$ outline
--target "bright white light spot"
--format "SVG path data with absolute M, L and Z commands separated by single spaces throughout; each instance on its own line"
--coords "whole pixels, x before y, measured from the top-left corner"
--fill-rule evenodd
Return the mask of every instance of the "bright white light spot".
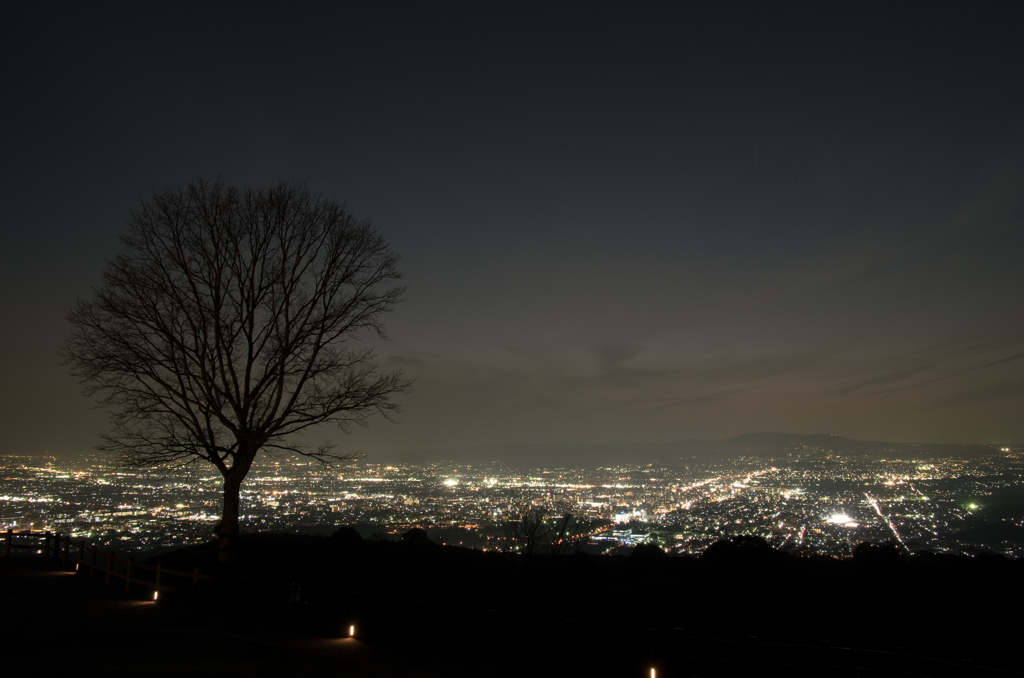
M 837 513 L 826 519 L 826 522 L 836 524 L 845 524 L 851 522 L 851 518 L 843 513 Z
M 456 479 L 447 479 L 442 483 L 446 486 L 452 487 L 457 485 L 459 481 Z
M 158 600 L 159 591 L 154 591 L 153 596 L 153 600 L 156 601 Z
M 354 625 L 350 625 L 349 630 L 349 635 L 350 637 L 354 637 L 355 628 Z

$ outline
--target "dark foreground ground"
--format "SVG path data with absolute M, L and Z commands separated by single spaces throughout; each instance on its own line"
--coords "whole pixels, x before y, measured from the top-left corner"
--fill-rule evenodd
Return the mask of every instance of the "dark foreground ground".
M 123 581 L 104 588 L 102 575 L 93 581 L 41 559 L 17 558 L 0 561 L 0 615 L 2 630 L 3 676 L 35 675 L 118 676 L 345 676 L 429 678 L 440 674 L 422 670 L 385 650 L 356 639 L 326 637 L 311 633 L 287 616 L 259 615 L 258 620 L 242 607 L 223 608 L 215 598 L 167 604 L 155 603 L 137 586 L 134 595 L 124 593 Z
M 417 543 L 365 542 L 344 533 L 335 539 L 256 534 L 243 540 L 229 581 L 150 601 L 141 587 L 126 595 L 121 581 L 105 588 L 101 574 L 92 580 L 35 559 L 0 561 L 4 645 L 33 662 L 80 674 L 311 676 L 648 676 L 654 666 L 658 677 L 743 675 L 836 676 L 1023 675 L 1020 647 L 1024 563 L 996 557 L 903 556 L 889 548 L 862 549 L 853 560 L 794 558 L 751 543 L 727 544 L 698 559 L 669 558 L 641 552 L 629 557 L 522 557 Z M 216 546 L 209 544 L 161 556 L 165 568 L 216 570 Z M 345 637 L 354 623 L 357 638 Z

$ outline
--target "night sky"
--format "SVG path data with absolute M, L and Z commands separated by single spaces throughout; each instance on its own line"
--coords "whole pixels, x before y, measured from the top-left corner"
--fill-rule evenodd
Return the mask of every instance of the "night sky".
M 131 210 L 155 190 L 217 174 L 231 184 L 299 181 L 374 220 L 401 256 L 409 294 L 387 321 L 392 340 L 379 345 L 381 360 L 417 379 L 396 425 L 379 420 L 338 443 L 370 452 L 507 443 L 649 442 L 724 437 L 750 431 L 827 432 L 861 439 L 932 442 L 1024 442 L 1024 17 L 1021 3 L 856 3 L 557 3 L 366 3 L 346 5 L 74 4 L 27 3 L 7 6 L 0 31 L 2 106 L 0 410 L 0 454 L 88 452 L 107 422 L 57 360 L 69 330 L 64 313 L 77 297 L 89 296 Z

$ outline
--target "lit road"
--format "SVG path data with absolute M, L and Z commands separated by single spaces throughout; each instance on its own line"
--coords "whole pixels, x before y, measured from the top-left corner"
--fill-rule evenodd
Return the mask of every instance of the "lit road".
M 871 497 L 869 493 L 864 493 L 867 498 L 868 503 L 872 505 L 878 515 L 889 528 L 901 545 L 906 546 L 891 520 L 882 512 L 878 501 Z

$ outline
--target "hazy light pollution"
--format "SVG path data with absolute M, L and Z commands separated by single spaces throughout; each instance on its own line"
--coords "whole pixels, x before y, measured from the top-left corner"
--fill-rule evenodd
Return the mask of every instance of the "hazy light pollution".
M 369 4 L 284 13 L 280 8 L 177 5 L 21 6 L 9 9 L 3 32 L 2 225 L 2 453 L 85 451 L 106 424 L 55 358 L 67 332 L 64 310 L 97 283 L 103 262 L 114 254 L 127 212 L 157 188 L 216 174 L 233 184 L 298 180 L 373 219 L 400 254 L 410 292 L 388 322 L 392 340 L 379 346 L 382 362 L 402 366 L 417 380 L 396 426 L 379 420 L 341 442 L 369 452 L 515 442 L 646 442 L 729 436 L 747 431 L 829 432 L 854 438 L 931 442 L 1008 442 L 1024 440 L 1024 227 L 1024 63 L 1019 4 L 971 6 L 666 5 Z

